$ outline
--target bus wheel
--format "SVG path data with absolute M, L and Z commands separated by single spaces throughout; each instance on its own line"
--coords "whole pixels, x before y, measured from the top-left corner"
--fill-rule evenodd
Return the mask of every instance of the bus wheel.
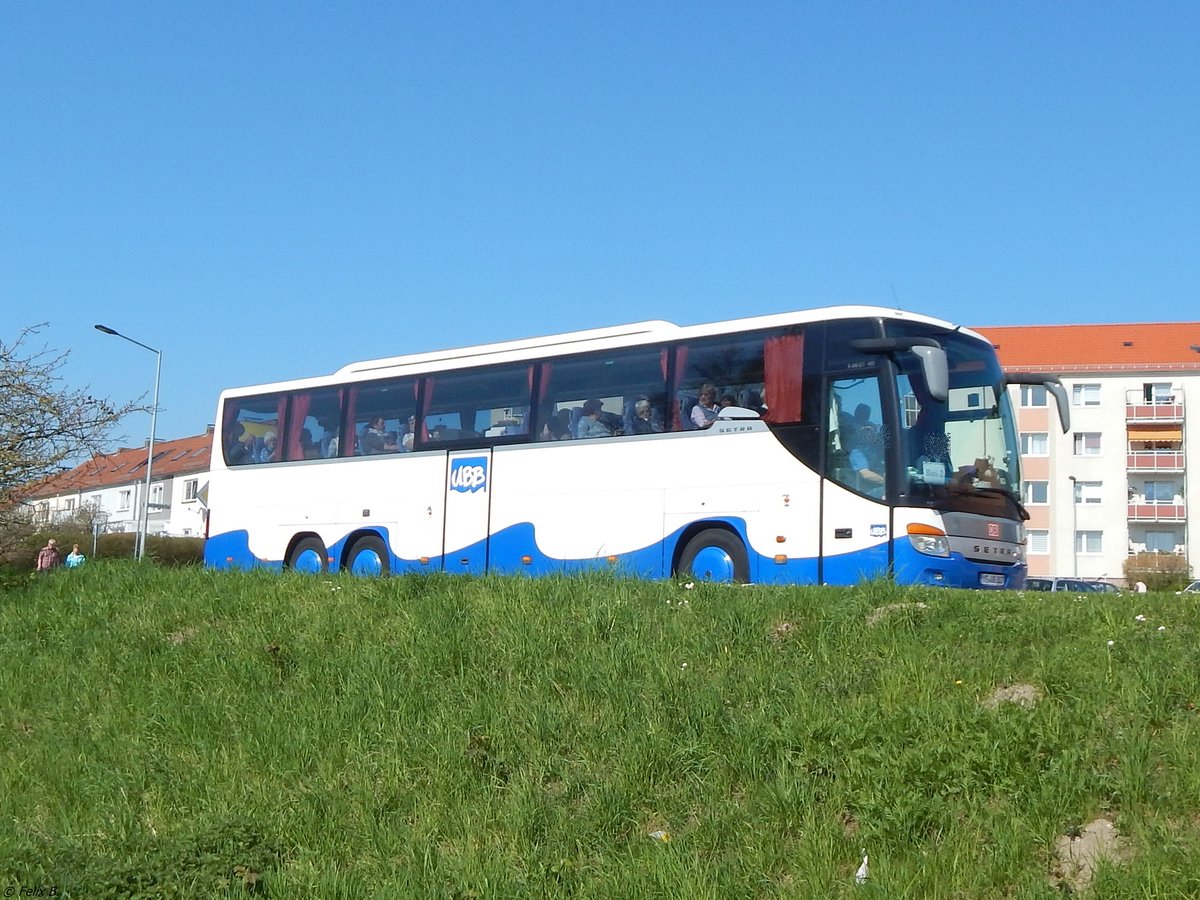
M 388 551 L 386 545 L 382 539 L 374 535 L 367 535 L 355 541 L 350 550 L 347 567 L 351 574 L 358 576 L 380 576 L 389 574 L 390 569 Z
M 288 559 L 288 567 L 295 571 L 310 574 L 321 574 L 327 570 L 327 551 L 322 541 L 315 537 L 307 537 L 300 540 L 293 549 Z
M 686 545 L 680 558 L 678 569 L 680 575 L 689 576 L 702 581 L 729 583 L 745 583 L 749 581 L 749 565 L 745 547 L 737 536 L 725 530 L 709 529 L 694 536 Z

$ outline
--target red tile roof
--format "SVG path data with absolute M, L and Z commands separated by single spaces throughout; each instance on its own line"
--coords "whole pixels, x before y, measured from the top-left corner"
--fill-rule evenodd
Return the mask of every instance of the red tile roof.
M 73 469 L 51 477 L 29 492 L 29 497 L 48 497 L 132 483 L 146 479 L 147 447 L 122 449 L 110 454 L 96 456 Z M 153 481 L 196 472 L 204 472 L 209 469 L 212 435 L 208 433 L 174 440 L 156 442 L 151 476 Z
M 996 347 L 1003 367 L 1011 370 L 1062 371 L 1128 371 L 1200 370 L 1200 322 L 1164 323 L 977 327 L 973 329 L 987 337 Z

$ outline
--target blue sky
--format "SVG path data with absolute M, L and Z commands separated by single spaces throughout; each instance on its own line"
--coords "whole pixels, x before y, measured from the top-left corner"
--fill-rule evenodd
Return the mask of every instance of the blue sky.
M 41 340 L 71 354 L 66 377 L 118 401 L 146 394 L 153 380 L 153 355 L 93 329 L 99 321 L 163 351 L 160 439 L 199 433 L 211 420 L 222 387 L 332 372 L 349 361 L 655 318 L 686 324 L 846 302 L 891 304 L 973 325 L 1200 320 L 1200 4 L 1192 2 L 424 3 L 8 2 L 0 4 L 0 334 L 10 342 L 22 326 L 47 322 Z M 144 414 L 126 421 L 118 435 L 138 444 L 149 426 Z

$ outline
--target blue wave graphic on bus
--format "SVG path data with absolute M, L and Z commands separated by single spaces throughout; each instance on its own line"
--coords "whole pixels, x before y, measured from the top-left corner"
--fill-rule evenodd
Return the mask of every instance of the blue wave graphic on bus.
M 672 553 L 681 541 L 683 528 L 644 547 L 600 558 L 568 559 L 551 556 L 541 550 L 533 524 L 521 523 L 500 530 L 485 541 L 441 555 L 409 559 L 392 554 L 388 564 L 393 574 L 462 571 L 458 563 L 464 555 L 473 559 L 482 555 L 486 542 L 491 549 L 488 571 L 500 574 L 566 574 L 603 570 L 636 577 L 670 578 Z M 956 553 L 947 558 L 932 558 L 915 551 L 907 539 L 885 541 L 862 550 L 824 557 L 822 581 L 827 584 L 854 584 L 886 571 L 889 543 L 894 551 L 894 575 L 900 582 L 938 586 L 976 587 L 980 570 L 1004 575 L 1004 584 L 987 586 L 1017 588 L 1023 585 L 1026 567 L 980 566 Z M 788 558 L 759 554 L 748 543 L 744 519 L 730 518 L 713 521 L 734 528 L 748 549 L 751 580 L 763 584 L 817 584 L 820 570 L 816 557 Z M 205 546 L 205 564 L 218 568 L 283 568 L 283 561 L 255 557 L 250 550 L 248 532 L 240 530 L 210 537 Z M 351 533 L 330 544 L 327 555 L 341 560 Z M 389 547 L 391 538 L 386 528 L 372 528 Z M 330 569 L 337 572 L 340 567 L 336 562 Z
M 450 486 L 452 490 L 465 493 L 486 489 L 488 461 L 486 457 L 457 458 L 451 461 Z

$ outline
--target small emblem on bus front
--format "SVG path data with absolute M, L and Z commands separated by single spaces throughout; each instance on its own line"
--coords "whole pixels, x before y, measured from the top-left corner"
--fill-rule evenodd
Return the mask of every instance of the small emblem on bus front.
M 1000 538 L 1000 524 L 993 522 L 989 522 L 987 525 L 987 533 L 989 538 Z

